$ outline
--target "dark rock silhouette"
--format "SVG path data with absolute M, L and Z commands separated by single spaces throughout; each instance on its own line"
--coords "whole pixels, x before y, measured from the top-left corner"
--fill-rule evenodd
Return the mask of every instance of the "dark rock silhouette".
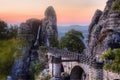
M 57 25 L 57 19 L 55 11 L 53 7 L 51 6 L 50 6 L 46 9 L 45 13 L 45 17 L 42 21 L 42 27 L 43 25 L 46 29 L 48 40 L 50 43 L 51 41 L 53 38 L 53 37 L 58 36 Z
M 101 18 L 102 12 L 102 11 L 98 9 L 98 11 L 97 9 L 92 19 L 92 21 L 89 27 L 89 34 L 91 34 L 93 27 L 98 23 L 100 16 Z

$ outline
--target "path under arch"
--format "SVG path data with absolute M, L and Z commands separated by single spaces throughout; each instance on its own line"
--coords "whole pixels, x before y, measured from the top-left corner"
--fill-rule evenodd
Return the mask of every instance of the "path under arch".
M 71 70 L 70 76 L 70 80 L 85 80 L 86 76 L 84 71 L 80 66 L 76 66 L 72 68 L 74 69 Z

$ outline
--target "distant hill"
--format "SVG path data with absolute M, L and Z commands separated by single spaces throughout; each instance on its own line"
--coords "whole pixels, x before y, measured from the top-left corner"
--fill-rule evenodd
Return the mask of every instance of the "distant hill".
M 68 26 L 58 26 L 58 36 L 60 40 L 61 38 L 61 37 L 65 35 L 65 32 L 66 34 L 69 30 L 74 29 L 82 32 L 85 38 L 84 41 L 85 45 L 86 44 L 88 33 L 88 26 L 84 26 L 76 25 L 72 25 Z

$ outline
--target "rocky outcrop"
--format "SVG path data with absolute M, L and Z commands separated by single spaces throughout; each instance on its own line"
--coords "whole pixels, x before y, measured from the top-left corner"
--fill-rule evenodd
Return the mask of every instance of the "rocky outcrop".
M 56 14 L 53 7 L 51 6 L 50 6 L 46 9 L 45 13 L 45 17 L 42 21 L 42 25 L 45 29 L 47 33 L 47 37 L 49 42 L 51 42 L 52 39 L 56 36 L 58 36 L 57 25 L 57 19 Z
M 30 69 L 30 54 L 29 55 L 30 47 L 24 47 L 22 48 L 22 53 L 20 57 L 15 60 L 12 68 L 12 66 L 11 77 L 12 79 L 10 79 L 10 80 L 19 80 L 19 79 L 22 79 L 22 80 L 34 80 L 34 74 L 33 74 L 33 71 Z M 28 56 L 29 56 L 29 57 Z M 9 80 L 9 79 L 8 80 Z
M 51 20 L 51 24 L 56 25 L 57 20 L 55 11 L 53 7 L 51 6 L 50 6 L 46 9 L 45 14 L 45 18 Z
M 26 24 L 30 27 L 32 34 L 36 37 L 37 36 L 38 28 L 41 24 L 41 20 L 32 18 L 33 19 L 28 19 L 26 22 Z
M 89 30 L 88 31 L 89 31 L 89 34 L 91 34 L 92 31 L 94 27 L 98 22 L 100 17 L 101 17 L 102 14 L 102 11 L 98 9 L 98 10 L 97 9 L 92 19 L 91 25 L 90 23 Z M 89 36 L 90 36 L 90 35 Z
M 50 46 L 48 45 L 52 39 L 56 36 L 58 35 L 57 28 L 57 20 L 55 11 L 52 6 L 50 6 L 46 9 L 45 14 L 45 18 L 40 20 L 39 19 L 35 19 L 33 18 L 28 20 L 24 23 L 21 23 L 18 31 L 18 37 L 19 39 L 27 41 L 27 44 L 23 47 L 21 48 L 22 50 L 21 56 L 15 60 L 11 73 L 12 80 L 18 80 L 19 78 L 23 80 L 34 80 L 34 78 L 32 70 L 30 68 L 31 64 L 35 63 L 35 61 L 39 61 L 41 59 L 38 59 L 38 54 L 39 54 L 38 52 L 39 46 Z M 48 44 L 47 43 L 48 41 Z
M 30 26 L 29 25 L 25 23 L 21 23 L 19 28 L 18 29 L 18 38 L 22 40 L 27 40 L 30 44 L 34 39 L 35 41 L 35 37 L 31 30 Z
M 102 12 L 99 10 L 96 11 L 91 23 L 89 27 L 89 35 L 88 39 L 90 40 L 88 42 L 87 53 L 85 54 L 100 55 L 109 48 L 114 49 L 120 47 L 120 13 L 117 11 L 113 11 L 112 8 L 112 4 L 113 4 L 115 0 L 108 0 L 106 4 L 106 6 L 103 12 Z

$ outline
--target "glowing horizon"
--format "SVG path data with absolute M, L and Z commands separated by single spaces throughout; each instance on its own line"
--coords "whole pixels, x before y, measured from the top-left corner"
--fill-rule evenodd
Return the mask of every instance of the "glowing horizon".
M 57 20 L 58 24 L 62 25 L 71 24 L 89 24 L 94 13 L 96 9 L 100 9 L 103 10 L 105 6 L 107 0 L 102 0 L 98 1 L 94 0 L 65 0 L 67 1 L 61 0 L 0 0 L 0 19 L 1 19 L 7 22 L 8 23 L 20 23 L 25 21 L 30 18 L 36 18 L 40 19 L 44 18 L 44 12 L 49 5 L 53 6 L 56 12 L 57 16 Z

